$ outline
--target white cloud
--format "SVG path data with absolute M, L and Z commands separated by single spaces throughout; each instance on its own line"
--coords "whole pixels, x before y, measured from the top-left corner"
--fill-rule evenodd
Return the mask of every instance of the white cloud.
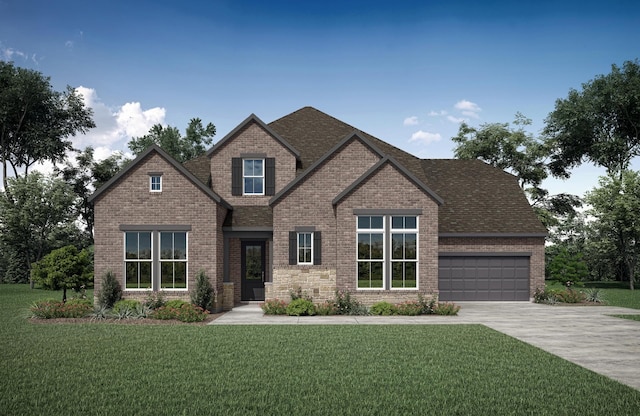
M 439 116 L 444 116 L 448 114 L 447 111 L 443 110 L 437 111 L 433 111 L 433 110 L 428 113 L 428 116 L 436 117 Z
M 405 118 L 403 123 L 405 126 L 416 125 L 419 123 L 418 118 L 417 116 L 413 116 Z
M 478 113 L 482 111 L 482 110 L 477 104 L 467 100 L 463 99 L 455 104 L 454 108 L 461 111 L 462 114 L 473 118 L 479 118 Z
M 65 42 L 65 47 L 69 49 L 72 49 L 74 46 L 74 42 L 70 40 L 69 40 Z
M 448 117 L 447 115 L 447 120 L 448 120 L 453 123 L 461 123 L 467 120 L 464 118 L 459 118 L 449 115 Z
M 19 58 L 25 61 L 31 60 L 33 63 L 38 64 L 41 59 L 36 56 L 36 54 L 32 54 L 31 56 L 27 53 L 19 50 L 13 49 L 15 48 L 5 46 L 1 41 L 0 43 L 0 59 L 7 61 L 12 61 Z
M 410 142 L 417 142 L 415 141 L 421 142 L 425 144 L 428 144 L 433 142 L 440 141 L 442 137 L 439 133 L 432 133 L 420 130 L 414 133 L 413 133 L 409 141 Z
M 90 145 L 94 148 L 113 145 L 120 141 L 128 141 L 133 137 L 144 136 L 154 124 L 164 124 L 166 110 L 158 106 L 144 111 L 139 101 L 127 103 L 118 108 L 113 110 L 101 101 L 94 89 L 81 86 L 75 89 L 83 98 L 85 105 L 93 109 L 93 119 L 97 127 L 90 130 L 84 135 L 78 135 L 72 140 L 75 147 L 82 148 Z

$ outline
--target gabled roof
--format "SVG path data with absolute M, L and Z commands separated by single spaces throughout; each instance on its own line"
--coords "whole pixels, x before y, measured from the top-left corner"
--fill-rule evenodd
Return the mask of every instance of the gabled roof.
M 353 140 L 358 140 L 368 147 L 380 157 L 384 157 L 384 153 L 380 150 L 369 140 L 365 138 L 361 132 L 355 130 L 347 135 L 313 163 L 303 172 L 298 175 L 295 179 L 282 189 L 270 199 L 269 204 L 271 205 L 281 198 L 284 195 L 289 192 L 292 188 L 305 179 L 319 166 L 325 162 L 330 157 L 344 146 L 344 145 Z
M 207 156 L 210 156 L 222 147 L 240 131 L 244 128 L 252 123 L 255 123 L 278 141 L 286 148 L 299 160 L 301 154 L 295 148 L 275 131 L 254 114 L 253 113 L 223 138 L 219 141 L 207 152 Z
M 405 168 L 392 158 L 385 156 L 360 177 L 333 199 L 332 203 L 335 207 L 337 204 L 371 176 L 385 165 L 390 164 L 402 173 L 405 177 L 416 185 L 416 187 L 420 189 L 433 199 L 438 205 L 442 205 L 444 202 L 440 197 Z
M 152 153 L 156 153 L 164 159 L 198 188 L 216 202 L 222 205 L 228 209 L 232 209 L 232 207 L 211 189 L 189 171 L 182 165 L 158 146 L 153 144 L 140 154 L 123 169 L 93 193 L 89 198 L 89 202 L 92 202 L 108 189 L 127 173 L 143 161 L 148 156 Z

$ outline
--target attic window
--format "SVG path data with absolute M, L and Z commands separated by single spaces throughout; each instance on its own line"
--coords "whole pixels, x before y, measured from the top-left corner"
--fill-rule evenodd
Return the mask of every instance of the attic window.
M 150 173 L 150 192 L 162 192 L 162 174 L 158 173 Z

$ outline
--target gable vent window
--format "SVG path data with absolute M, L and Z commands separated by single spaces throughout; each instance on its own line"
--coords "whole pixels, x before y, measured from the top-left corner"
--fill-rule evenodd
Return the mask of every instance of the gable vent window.
M 162 192 L 162 175 L 158 174 L 150 174 L 150 192 Z

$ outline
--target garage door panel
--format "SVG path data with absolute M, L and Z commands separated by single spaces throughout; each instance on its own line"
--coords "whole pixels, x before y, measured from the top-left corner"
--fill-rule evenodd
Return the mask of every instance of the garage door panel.
M 468 256 L 444 256 L 439 258 L 439 283 L 440 299 L 444 301 L 482 300 L 529 300 L 529 257 L 521 256 L 478 256 L 470 255 Z

